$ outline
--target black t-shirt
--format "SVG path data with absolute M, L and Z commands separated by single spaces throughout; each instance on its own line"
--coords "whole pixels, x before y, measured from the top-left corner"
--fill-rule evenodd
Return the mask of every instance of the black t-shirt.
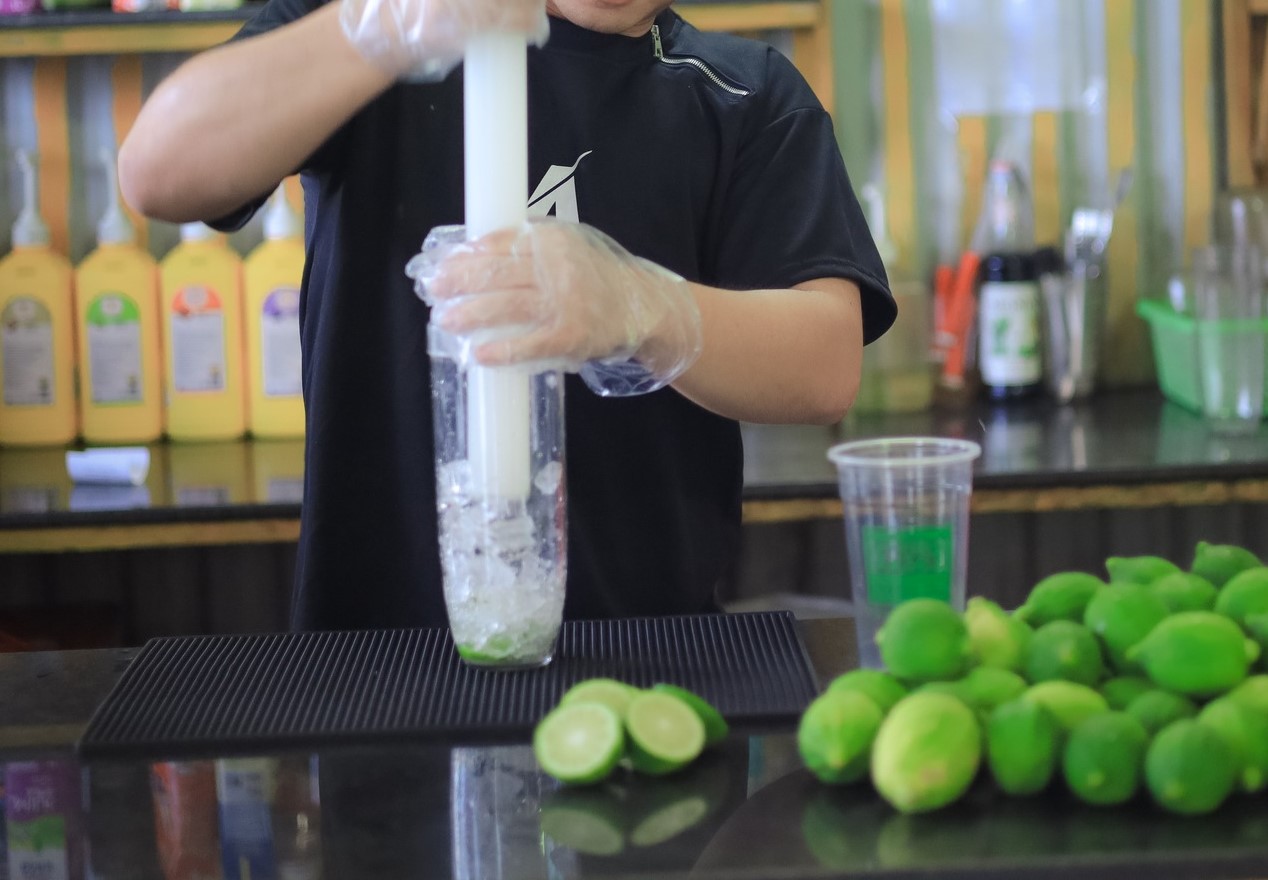
M 896 314 L 881 263 L 848 181 L 829 118 L 795 68 L 771 47 L 726 35 L 702 33 L 668 10 L 657 19 L 665 58 L 655 56 L 653 39 L 599 34 L 553 18 L 549 44 L 529 53 L 530 186 L 539 212 L 551 206 L 611 235 L 633 252 L 693 280 L 727 289 L 784 288 L 823 276 L 851 279 L 862 287 L 865 335 L 869 342 L 887 329 Z M 397 84 L 364 108 L 304 164 L 307 252 L 301 319 L 308 444 L 293 624 L 304 629 L 445 625 L 438 553 L 426 309 L 402 271 L 431 228 L 463 220 L 463 83 L 460 69 L 439 84 Z M 691 403 L 671 388 L 633 398 L 599 398 L 572 375 L 566 383 L 566 456 L 568 507 L 567 617 L 586 618 L 697 613 L 714 609 L 714 589 L 737 551 L 741 517 L 742 451 L 739 425 Z M 258 34 L 308 13 L 318 0 L 272 0 L 239 36 Z M 254 205 L 226 223 L 244 222 Z

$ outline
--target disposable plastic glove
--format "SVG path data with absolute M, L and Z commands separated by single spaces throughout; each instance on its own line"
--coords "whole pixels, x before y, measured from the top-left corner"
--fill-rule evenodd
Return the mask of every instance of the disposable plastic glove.
M 703 345 L 699 310 L 688 283 L 674 273 L 631 254 L 604 233 L 583 224 L 546 219 L 533 221 L 518 230 L 495 233 L 468 243 L 463 226 L 441 227 L 429 233 L 421 253 L 406 267 L 418 293 L 432 308 L 432 326 L 460 342 L 451 353 L 465 365 L 494 366 L 525 363 L 580 373 L 589 386 L 603 396 L 623 396 L 650 392 L 671 383 L 695 362 Z
M 475 35 L 497 31 L 523 33 L 533 45 L 542 46 L 550 33 L 544 0 L 339 0 L 341 26 L 351 45 L 367 60 L 394 77 L 408 76 L 411 80 L 440 80 L 462 60 L 468 41 Z

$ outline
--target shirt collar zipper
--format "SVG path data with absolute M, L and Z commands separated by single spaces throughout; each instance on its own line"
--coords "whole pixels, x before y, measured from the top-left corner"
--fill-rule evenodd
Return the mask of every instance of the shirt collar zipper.
M 686 65 L 696 68 L 718 87 L 727 93 L 740 97 L 748 97 L 750 91 L 736 87 L 728 83 L 701 60 L 692 56 L 672 57 L 664 55 L 663 45 L 659 25 L 653 23 L 651 31 L 654 58 L 663 63 L 675 65 Z

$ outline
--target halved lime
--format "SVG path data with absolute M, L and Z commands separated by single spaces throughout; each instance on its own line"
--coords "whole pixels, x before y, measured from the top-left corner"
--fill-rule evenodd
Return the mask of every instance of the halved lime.
M 579 682 L 571 687 L 560 699 L 560 706 L 583 702 L 598 702 L 611 707 L 623 720 L 630 701 L 640 690 L 632 686 L 611 678 L 594 678 Z
M 729 732 L 729 726 L 719 711 L 710 703 L 698 695 L 676 685 L 665 683 L 656 683 L 651 690 L 675 697 L 687 704 L 699 717 L 705 727 L 706 746 L 713 745 L 726 739 Z
M 664 775 L 683 768 L 701 754 L 706 740 L 704 723 L 692 708 L 678 698 L 662 692 L 648 691 L 637 695 L 629 705 L 625 719 L 630 761 L 635 770 L 651 775 Z
M 625 739 L 620 717 L 609 706 L 595 702 L 580 702 L 561 706 L 550 712 L 536 727 L 533 738 L 533 748 L 538 762 L 544 771 L 564 783 L 582 785 L 598 782 L 606 778 L 616 766 L 624 751 Z

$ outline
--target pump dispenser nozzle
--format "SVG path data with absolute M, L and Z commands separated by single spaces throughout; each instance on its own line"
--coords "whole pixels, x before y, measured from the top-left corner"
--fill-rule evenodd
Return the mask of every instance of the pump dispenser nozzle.
M 300 219 L 292 209 L 286 195 L 284 184 L 280 184 L 269 199 L 263 222 L 265 239 L 276 240 L 301 237 L 303 231 Z
M 37 172 L 29 152 L 20 148 L 16 153 L 17 162 L 22 176 L 23 206 L 12 228 L 12 246 L 17 247 L 38 247 L 47 246 L 50 242 L 50 233 L 48 227 L 39 214 Z
M 898 256 L 897 244 L 890 238 L 887 226 L 884 199 L 878 187 L 869 183 L 861 187 L 861 195 L 864 205 L 866 218 L 883 264 L 888 268 L 892 268 Z
M 116 159 L 113 149 L 103 148 L 98 155 L 105 170 L 107 187 L 106 194 L 106 208 L 97 227 L 98 245 L 135 243 L 136 235 L 133 225 L 123 210 L 119 194 Z

